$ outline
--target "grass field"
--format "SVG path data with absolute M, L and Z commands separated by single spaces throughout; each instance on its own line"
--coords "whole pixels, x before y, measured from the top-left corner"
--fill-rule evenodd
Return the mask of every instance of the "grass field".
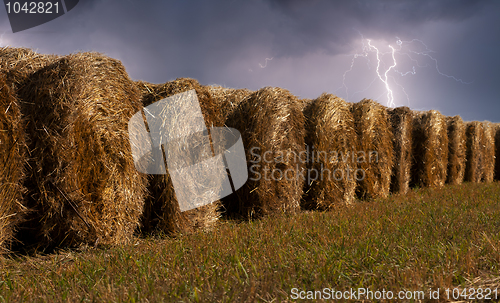
M 305 212 L 292 216 L 277 216 L 249 222 L 222 220 L 216 230 L 171 238 L 136 239 L 136 243 L 124 247 L 94 248 L 60 251 L 50 255 L 21 256 L 15 255 L 0 260 L 0 302 L 35 301 L 59 302 L 90 301 L 159 302 L 163 301 L 186 302 L 248 302 L 259 301 L 268 302 L 293 301 L 292 291 L 309 291 L 330 288 L 345 291 L 351 289 L 368 288 L 372 291 L 425 291 L 424 301 L 429 300 L 429 288 L 435 291 L 439 288 L 441 301 L 446 301 L 446 288 L 461 287 L 500 287 L 500 183 L 467 184 L 434 190 L 414 189 L 408 195 L 367 202 L 358 202 L 348 208 L 344 207 L 328 212 Z

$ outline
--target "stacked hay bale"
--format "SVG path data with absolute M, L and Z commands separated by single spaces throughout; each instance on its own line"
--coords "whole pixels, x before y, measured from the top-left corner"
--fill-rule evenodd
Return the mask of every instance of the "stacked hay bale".
M 399 107 L 394 109 L 388 109 L 388 112 L 392 126 L 394 135 L 393 139 L 394 155 L 394 165 L 392 173 L 391 186 L 391 193 L 403 194 L 408 193 L 411 176 L 412 152 L 413 112 L 407 107 Z
M 327 210 L 338 204 L 350 204 L 354 200 L 356 185 L 355 172 L 357 168 L 356 155 L 351 154 L 356 152 L 357 140 L 353 116 L 350 110 L 350 105 L 342 99 L 330 94 L 323 94 L 308 105 L 303 112 L 306 118 L 306 143 L 309 149 L 308 174 L 312 179 L 308 180 L 307 189 L 308 195 L 304 202 L 304 208 L 309 209 Z
M 208 89 L 213 99 L 217 102 L 220 113 L 224 122 L 229 115 L 238 105 L 243 99 L 253 93 L 251 90 L 245 89 L 240 89 L 226 88 L 219 86 L 209 86 Z
M 357 193 L 362 198 L 372 198 L 387 197 L 390 191 L 391 179 L 393 163 L 393 136 L 391 124 L 385 107 L 369 99 L 364 99 L 358 103 L 353 104 L 351 109 L 355 122 L 356 131 L 358 136 L 358 143 L 357 155 L 358 169 L 355 177 L 358 181 Z
M 173 185 L 171 177 L 167 170 L 166 174 L 160 175 L 150 175 L 150 179 L 149 188 L 150 196 L 146 199 L 145 210 L 142 222 L 142 228 L 143 232 L 161 232 L 170 235 L 175 235 L 179 233 L 189 233 L 199 229 L 205 229 L 212 228 L 216 223 L 220 215 L 220 201 L 216 201 L 212 203 L 197 208 L 182 212 L 179 205 Z M 222 103 L 216 102 L 208 88 L 199 84 L 195 79 L 180 78 L 163 84 L 151 84 L 144 82 L 137 82 L 143 93 L 142 98 L 143 106 L 148 106 L 156 102 L 168 97 L 191 90 L 195 90 L 205 122 L 205 125 L 209 128 L 213 126 L 219 127 L 223 126 L 224 120 L 221 110 Z M 166 123 L 165 128 L 173 128 L 169 131 L 177 131 L 176 127 L 170 119 L 172 117 L 165 117 L 164 123 Z M 191 117 L 181 117 L 185 122 L 189 122 Z M 226 172 L 214 172 L 214 176 L 221 175 Z M 174 107 L 178 105 L 182 107 L 180 104 L 170 104 Z
M 29 164 L 31 168 L 27 178 L 29 206 L 35 210 L 23 230 L 24 240 L 37 238 L 41 248 L 64 245 L 95 244 L 120 244 L 129 240 L 138 224 L 143 209 L 146 178 L 135 169 L 127 132 L 128 120 L 141 108 L 139 92 L 119 61 L 94 53 L 79 53 L 62 58 L 32 74 L 20 88 L 19 95 L 23 102 L 22 112 L 26 117 L 26 127 L 31 157 Z
M 466 141 L 465 124 L 460 116 L 456 116 L 452 117 L 447 117 L 446 119 L 448 131 L 449 144 L 448 151 L 449 149 L 448 160 L 448 168 L 447 183 L 452 184 L 460 184 L 464 181 L 464 177 L 466 162 Z
M 224 199 L 224 204 L 230 216 L 237 214 L 247 217 L 257 217 L 277 212 L 297 212 L 300 208 L 300 202 L 303 190 L 307 154 L 304 141 L 305 133 L 304 117 L 301 110 L 301 106 L 296 97 L 286 90 L 279 88 L 266 87 L 252 94 L 243 100 L 226 121 L 227 126 L 238 129 L 241 133 L 246 152 L 248 166 L 250 170 L 247 183 L 234 194 Z
M 448 159 L 448 136 L 446 119 L 442 114 L 435 110 L 424 112 L 416 112 L 414 116 L 413 149 L 414 159 L 412 173 L 412 184 L 424 187 L 440 187 L 444 186 L 447 177 Z
M 477 183 L 481 182 L 483 175 L 484 150 L 483 145 L 485 135 L 484 130 L 483 124 L 479 122 L 476 121 L 472 122 L 468 122 L 466 125 L 466 158 L 465 181 Z
M 483 153 L 484 157 L 483 166 L 483 172 L 482 181 L 488 183 L 492 182 L 494 180 L 495 166 L 495 153 L 496 155 L 495 146 L 495 128 L 494 124 L 488 121 L 483 122 L 484 134 L 484 141 L 482 145 L 484 150 Z
M 5 74 L 0 72 L 0 255 L 8 252 L 14 237 L 15 230 L 21 221 L 26 210 L 23 199 L 24 188 L 22 183 L 24 178 L 24 166 L 26 153 L 24 133 L 24 129 L 22 125 L 21 114 L 19 104 L 11 86 L 6 80 Z

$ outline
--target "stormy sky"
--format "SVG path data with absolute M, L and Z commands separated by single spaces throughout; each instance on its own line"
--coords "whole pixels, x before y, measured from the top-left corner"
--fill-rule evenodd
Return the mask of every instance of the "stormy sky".
M 5 7 L 0 8 L 0 46 L 30 47 L 41 53 L 67 54 L 79 51 L 97 51 L 121 60 L 132 79 L 160 83 L 180 77 L 196 78 L 201 84 L 216 84 L 228 87 L 257 89 L 267 86 L 280 86 L 303 98 L 316 98 L 324 92 L 334 93 L 352 103 L 368 97 L 388 106 L 391 99 L 396 106 L 405 105 L 418 110 L 438 109 L 445 115 L 460 115 L 466 120 L 486 120 L 500 122 L 500 53 L 500 1 L 430 0 L 413 1 L 407 0 L 352 0 L 346 1 L 308 0 L 217 0 L 213 1 L 191 0 L 176 1 L 102 0 L 80 0 L 79 4 L 66 14 L 48 23 L 21 32 L 13 33 L 9 24 Z

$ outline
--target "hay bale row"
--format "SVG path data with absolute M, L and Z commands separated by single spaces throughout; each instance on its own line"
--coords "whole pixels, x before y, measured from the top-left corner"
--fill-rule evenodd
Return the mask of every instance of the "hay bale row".
M 127 132 L 128 121 L 141 107 L 138 90 L 119 61 L 94 53 L 80 53 L 61 58 L 31 74 L 19 89 L 19 95 L 23 102 L 22 110 L 26 118 L 26 129 L 29 140 L 30 159 L 29 164 L 31 169 L 27 175 L 28 206 L 34 210 L 28 221 L 23 226 L 21 237 L 26 242 L 34 242 L 42 248 L 62 245 L 97 244 L 116 244 L 128 242 L 138 224 L 142 212 L 146 178 L 135 169 Z
M 306 143 L 309 151 L 308 168 L 307 192 L 309 193 L 304 202 L 304 208 L 309 209 L 327 210 L 338 204 L 351 204 L 354 200 L 356 185 L 355 173 L 357 169 L 356 153 L 357 141 L 354 119 L 350 109 L 350 105 L 342 99 L 330 94 L 324 94 L 310 103 L 305 107 L 304 112 L 306 119 Z
M 299 157 L 306 153 L 304 138 L 305 134 L 304 117 L 301 110 L 301 106 L 296 97 L 286 90 L 279 88 L 266 87 L 245 98 L 229 116 L 226 125 L 240 131 L 245 147 L 249 172 L 247 183 L 233 194 L 223 199 L 226 210 L 230 215 L 240 215 L 246 217 L 257 217 L 277 212 L 297 212 L 300 208 L 300 202 L 303 191 L 304 179 L 302 173 L 305 169 L 306 164 Z
M 468 122 L 466 125 L 466 134 L 467 140 L 466 144 L 467 149 L 466 154 L 467 161 L 466 162 L 465 177 L 465 181 L 477 183 L 481 182 L 483 178 L 483 174 L 484 150 L 483 146 L 484 138 L 484 128 L 482 123 L 475 121 L 473 122 Z
M 495 168 L 495 126 L 490 122 L 483 122 L 484 134 L 484 140 L 482 144 L 483 148 L 484 159 L 482 169 L 483 167 L 483 172 L 482 181 L 488 183 L 493 182 L 494 178 Z
M 0 255 L 8 252 L 14 239 L 15 231 L 19 224 L 22 220 L 26 211 L 23 199 L 24 187 L 23 188 L 24 170 L 24 165 L 26 153 L 25 142 L 24 127 L 23 129 L 19 103 L 9 82 L 7 82 L 5 74 L 0 72 Z
M 388 112 L 393 131 L 394 163 L 391 181 L 391 193 L 404 194 L 408 192 L 410 183 L 411 175 L 412 153 L 412 142 L 413 120 L 413 112 L 407 107 L 400 107 L 393 109 L 388 109 Z
M 220 200 L 194 209 L 182 212 L 177 199 L 171 176 L 168 170 L 162 175 L 149 175 L 149 194 L 145 202 L 145 209 L 141 227 L 143 232 L 159 232 L 174 236 L 179 233 L 190 233 L 197 229 L 205 229 L 213 227 L 220 216 Z M 212 94 L 208 88 L 199 84 L 196 80 L 185 78 L 181 78 L 162 84 L 151 84 L 144 82 L 137 83 L 142 91 L 142 103 L 145 107 L 170 96 L 192 90 L 196 91 L 204 121 L 206 128 L 214 126 L 219 127 L 223 125 L 224 118 L 220 110 L 220 104 L 213 98 Z M 172 136 L 180 136 L 187 131 L 183 126 L 201 117 L 191 117 L 192 113 L 181 115 L 178 120 L 174 120 L 169 117 L 163 117 L 163 128 L 169 131 Z M 182 99 L 171 104 L 168 110 L 174 110 L 174 108 L 183 108 Z M 213 176 L 223 176 L 225 171 L 213 172 Z M 188 180 L 185 182 L 197 182 L 197 180 Z M 198 156 L 194 156 L 196 162 Z M 204 197 L 196 197 L 202 199 Z
M 424 112 L 418 112 L 414 113 L 413 150 L 412 185 L 424 187 L 440 187 L 444 186 L 447 177 L 448 159 L 448 141 L 447 124 L 444 116 L 435 110 Z
M 452 117 L 447 117 L 446 119 L 448 131 L 449 146 L 448 149 L 449 150 L 448 157 L 448 172 L 447 179 L 446 183 L 453 184 L 462 184 L 464 178 L 466 162 L 466 131 L 464 122 L 460 116 L 456 116 Z
M 372 198 L 387 197 L 390 191 L 391 179 L 393 163 L 393 136 L 391 124 L 385 107 L 369 99 L 365 99 L 357 103 L 353 104 L 351 109 L 355 122 L 355 126 L 358 137 L 357 157 L 358 171 L 362 172 L 364 176 L 357 176 L 358 182 L 357 192 L 359 197 L 364 198 Z
M 160 121 L 163 136 L 177 137 L 189 134 L 191 124 L 178 121 L 196 121 L 203 130 L 226 125 L 237 129 L 241 132 L 249 168 L 249 180 L 243 187 L 224 199 L 224 207 L 230 215 L 257 217 L 277 212 L 295 212 L 299 210 L 305 181 L 308 193 L 302 205 L 308 209 L 327 210 L 338 204 L 351 204 L 356 192 L 360 198 L 386 197 L 389 193 L 406 193 L 411 185 L 439 187 L 445 183 L 460 184 L 462 180 L 491 182 L 495 175 L 500 179 L 500 162 L 499 158 L 500 127 L 492 124 L 475 122 L 465 125 L 459 116 L 445 119 L 438 111 L 414 113 L 407 107 L 389 109 L 368 99 L 352 105 L 330 94 L 325 94 L 314 100 L 299 100 L 284 89 L 267 87 L 255 92 L 244 89 L 231 89 L 215 86 L 201 86 L 196 80 L 183 78 L 162 84 L 131 81 L 120 62 L 95 53 L 82 53 L 62 57 L 38 54 L 28 49 L 0 48 L 0 70 L 9 71 L 0 77 L 0 252 L 9 248 L 18 227 L 22 241 L 45 247 L 85 243 L 117 244 L 127 242 L 138 226 L 145 232 L 159 231 L 171 235 L 213 227 L 220 215 L 222 203 L 218 201 L 185 212 L 181 211 L 170 173 L 146 176 L 136 170 L 128 135 L 128 121 L 143 108 L 171 96 L 192 90 L 196 92 L 203 117 L 180 114 L 178 119 L 167 118 Z M 195 163 L 212 156 L 209 148 L 204 154 L 191 155 Z M 222 182 L 213 176 L 224 176 L 227 172 L 222 168 L 211 175 L 212 181 L 221 186 Z M 167 156 L 186 154 L 183 146 L 177 146 Z M 173 99 L 170 108 L 183 108 L 182 99 Z M 193 143 L 200 148 L 208 147 L 204 137 Z M 26 220 L 22 220 L 27 209 L 34 210 Z M 185 184 L 198 182 L 191 177 L 183 180 Z M 23 162 L 28 162 L 30 170 L 24 173 Z M 26 118 L 25 129 L 21 116 L 21 111 Z M 15 89 L 21 102 L 16 101 Z M 28 190 L 23 201 L 25 186 Z

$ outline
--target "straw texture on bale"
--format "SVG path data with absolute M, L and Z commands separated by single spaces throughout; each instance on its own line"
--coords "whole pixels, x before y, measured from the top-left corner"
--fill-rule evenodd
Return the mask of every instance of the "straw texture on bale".
M 253 93 L 253 92 L 247 89 L 240 89 L 226 88 L 219 86 L 208 86 L 207 88 L 220 109 L 220 114 L 225 122 L 227 118 L 243 99 Z
M 306 143 L 309 149 L 308 170 L 312 179 L 307 181 L 307 197 L 305 197 L 304 206 L 307 209 L 327 210 L 338 204 L 351 204 L 354 200 L 356 185 L 356 181 L 353 175 L 357 167 L 356 158 L 351 154 L 356 152 L 357 138 L 353 117 L 348 103 L 340 98 L 330 94 L 323 94 L 305 107 L 304 113 L 306 120 Z
M 312 99 L 299 99 L 298 101 L 301 109 L 302 109 L 303 113 L 308 107 L 310 107 L 314 100 Z
M 27 48 L 18 48 L 4 47 L 0 49 L 0 70 L 9 70 L 8 78 L 17 86 L 21 85 L 26 80 L 28 76 L 40 69 L 55 61 L 58 57 L 54 55 L 49 55 L 39 54 Z
M 479 122 L 476 121 L 472 122 L 468 122 L 466 125 L 466 158 L 465 181 L 477 183 L 481 182 L 483 175 L 484 150 L 483 145 L 485 135 L 484 130 L 483 124 Z
M 388 109 L 388 112 L 393 130 L 394 163 L 391 182 L 391 192 L 394 193 L 403 194 L 408 193 L 411 176 L 412 152 L 412 146 L 413 112 L 407 107 L 399 107 L 392 109 Z
M 466 162 L 466 141 L 465 124 L 460 116 L 456 116 L 452 117 L 447 117 L 446 119 L 448 130 L 449 145 L 448 164 L 448 168 L 447 183 L 452 184 L 460 184 L 464 181 L 464 177 Z
M 418 112 L 414 113 L 413 150 L 412 185 L 424 187 L 443 187 L 447 179 L 448 163 L 448 129 L 445 117 L 436 110 L 422 112 Z
M 487 121 L 483 122 L 484 134 L 484 141 L 482 145 L 484 150 L 483 153 L 484 157 L 483 166 L 483 172 L 482 181 L 488 183 L 494 181 L 495 165 L 495 153 L 496 155 L 495 146 L 495 127 L 492 122 Z
M 29 206 L 35 210 L 23 230 L 23 240 L 36 238 L 40 248 L 86 244 L 120 244 L 129 241 L 138 225 L 143 209 L 146 178 L 135 169 L 127 132 L 128 122 L 134 113 L 141 109 L 139 90 L 129 78 L 123 66 L 119 61 L 94 53 L 79 53 L 64 57 L 32 74 L 18 93 L 23 102 L 22 110 L 26 118 L 26 128 L 29 139 L 30 159 L 30 170 L 27 176 Z
M 26 209 L 23 199 L 24 187 L 23 187 L 25 152 L 24 128 L 22 126 L 21 114 L 18 101 L 11 86 L 6 81 L 5 75 L 0 72 L 0 255 L 9 251 L 12 242 L 14 238 L 15 229 L 22 219 Z
M 228 118 L 226 125 L 239 130 L 242 136 L 249 168 L 248 181 L 234 194 L 223 199 L 225 208 L 230 215 L 240 215 L 244 217 L 258 217 L 279 212 L 294 212 L 299 211 L 305 177 L 300 173 L 305 171 L 306 163 L 305 159 L 306 152 L 304 139 L 305 135 L 304 116 L 297 98 L 285 89 L 266 87 L 245 98 Z
M 352 110 L 358 137 L 357 159 L 358 169 L 355 176 L 358 181 L 357 190 L 359 198 L 374 198 L 387 197 L 390 191 L 392 169 L 394 161 L 393 157 L 394 153 L 393 148 L 393 135 L 391 123 L 385 107 L 374 101 L 368 99 L 365 99 L 352 105 Z
M 190 233 L 198 229 L 209 229 L 215 226 L 220 216 L 220 211 L 221 201 L 215 201 L 209 204 L 193 209 L 187 211 L 181 212 L 179 204 L 176 196 L 171 177 L 167 169 L 167 173 L 163 175 L 149 175 L 150 184 L 148 188 L 150 195 L 146 200 L 144 216 L 142 222 L 142 228 L 143 232 L 159 232 L 174 236 L 180 233 Z M 212 96 L 208 88 L 199 84 L 196 80 L 187 78 L 181 78 L 162 84 L 152 84 L 144 82 L 136 82 L 142 91 L 142 102 L 145 107 L 163 99 L 171 96 L 191 90 L 195 90 L 205 122 L 206 128 L 223 126 L 224 120 L 223 116 L 220 112 L 220 105 Z M 214 172 L 214 176 L 221 175 L 226 172 Z M 186 121 L 190 121 L 190 117 L 181 117 Z M 175 107 L 176 103 L 171 105 Z

